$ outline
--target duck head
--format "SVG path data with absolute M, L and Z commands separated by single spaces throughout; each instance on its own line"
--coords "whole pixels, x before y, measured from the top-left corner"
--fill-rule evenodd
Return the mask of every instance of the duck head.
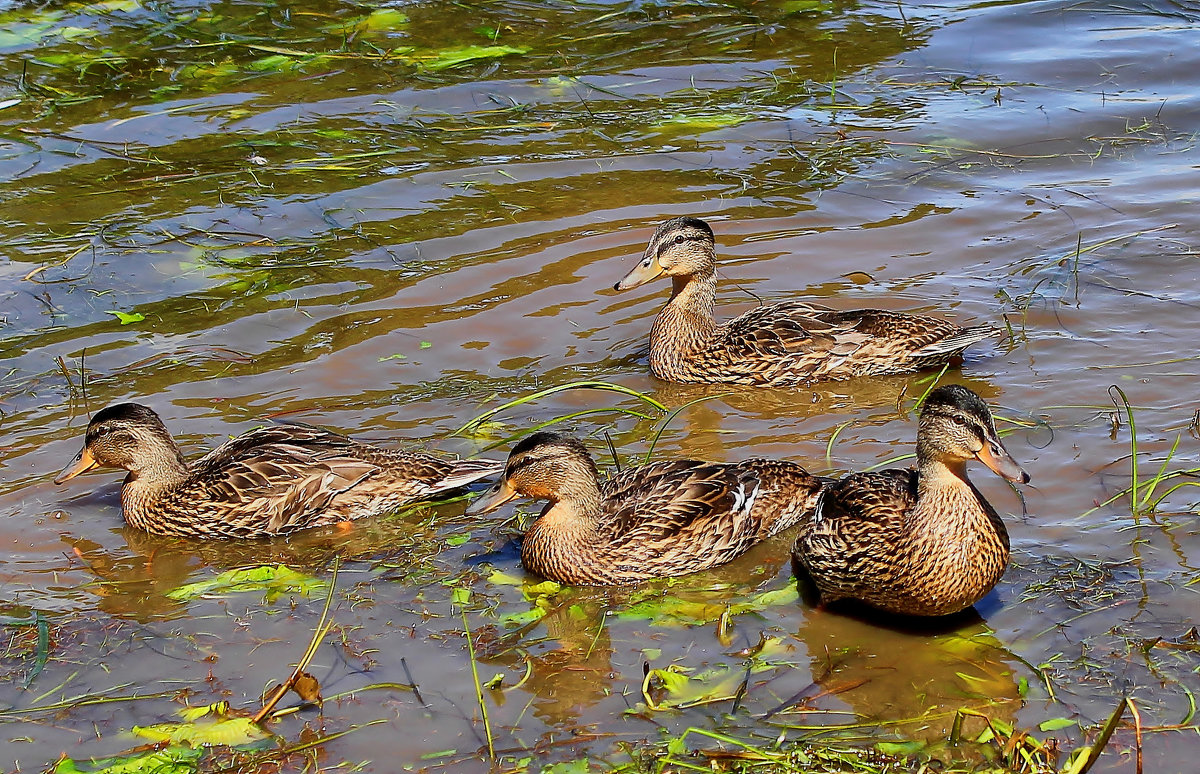
M 688 277 L 698 275 L 712 275 L 715 269 L 715 243 L 712 229 L 702 220 L 692 217 L 680 217 L 663 222 L 656 230 L 637 265 L 621 280 L 614 285 L 614 289 L 619 291 L 634 288 L 663 276 L 678 277 Z
M 1031 478 L 1011 456 L 999 438 L 992 415 L 985 402 L 974 392 L 959 385 L 944 385 L 932 391 L 926 398 L 921 408 L 918 429 L 917 455 L 919 462 L 936 460 L 951 466 L 958 466 L 969 460 L 977 460 L 1004 479 L 1015 482 L 1027 483 Z

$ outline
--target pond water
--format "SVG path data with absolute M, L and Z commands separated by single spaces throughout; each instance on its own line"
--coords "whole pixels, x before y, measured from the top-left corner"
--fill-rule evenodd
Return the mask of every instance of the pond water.
M 327 579 L 341 556 L 330 631 L 309 668 L 333 702 L 284 717 L 271 726 L 292 747 L 350 730 L 295 754 L 331 770 L 484 770 L 487 727 L 504 771 L 587 757 L 614 762 L 697 727 L 768 747 L 775 741 L 945 741 L 960 707 L 1072 747 L 1090 740 L 1126 694 L 1139 710 L 1147 771 L 1191 771 L 1195 754 L 1199 532 L 1193 487 L 1176 489 L 1151 512 L 1117 495 L 1130 485 L 1131 426 L 1109 387 L 1117 384 L 1132 403 L 1141 476 L 1197 468 L 1200 193 L 1200 55 L 1195 4 L 1168 2 L 841 3 L 822 0 L 698 3 L 399 3 L 380 11 L 346 2 L 113 2 L 45 7 L 0 3 L 0 353 L 0 530 L 5 652 L 0 663 L 0 767 L 34 772 L 59 758 L 113 755 L 141 743 L 128 729 L 174 719 L 179 706 L 223 700 L 248 708 L 299 659 L 320 617 L 324 598 L 234 593 L 180 603 L 165 592 L 232 568 L 278 561 Z M 654 456 L 790 457 L 823 474 L 875 466 L 911 452 L 916 424 L 909 408 L 933 374 L 791 389 L 735 390 L 667 385 L 647 373 L 647 332 L 668 291 L 665 282 L 613 293 L 658 221 L 684 213 L 707 218 L 718 235 L 722 316 L 780 299 L 933 312 L 958 322 L 1008 325 L 1004 341 L 977 346 L 942 378 L 970 386 L 994 406 L 1010 450 L 1034 478 L 1019 494 L 982 469 L 973 478 L 1007 520 L 1015 552 L 1006 578 L 972 615 L 933 629 L 815 609 L 795 599 L 786 534 L 719 570 L 621 591 L 547 589 L 521 570 L 508 511 L 470 520 L 459 501 L 275 542 L 215 544 L 161 538 L 122 528 L 116 473 L 95 474 L 56 488 L 51 479 L 78 450 L 89 411 L 126 399 L 152 405 L 192 455 L 273 417 L 321 424 L 368 440 L 467 454 L 561 416 L 611 406 L 561 423 L 610 466 L 606 434 L 626 463 L 653 450 Z M 543 388 L 597 378 L 642 392 L 672 408 L 706 397 L 668 422 L 642 401 L 596 390 L 568 390 L 500 413 L 484 432 L 452 434 L 475 415 Z M 646 667 L 690 669 L 693 702 L 642 690 Z M 1135 771 L 1135 735 L 1129 714 L 1093 771 Z M 37 619 L 48 633 L 38 673 Z

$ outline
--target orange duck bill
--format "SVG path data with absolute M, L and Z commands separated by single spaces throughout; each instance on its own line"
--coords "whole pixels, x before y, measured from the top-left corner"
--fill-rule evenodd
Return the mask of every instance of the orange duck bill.
M 641 261 L 618 282 L 614 286 L 614 290 L 621 291 L 637 287 L 660 277 L 665 272 L 656 256 L 646 254 Z
M 507 480 L 502 480 L 482 495 L 466 509 L 466 515 L 480 515 L 488 513 L 496 509 L 505 503 L 519 496 L 518 492 L 510 486 Z
M 1026 483 L 1030 482 L 1030 477 L 1010 455 L 1002 445 L 995 441 L 987 441 L 980 450 L 975 453 L 976 458 L 995 473 L 1005 479 L 1014 482 Z
M 61 472 L 54 480 L 54 483 L 61 484 L 81 474 L 100 466 L 100 464 L 92 455 L 85 446 Z

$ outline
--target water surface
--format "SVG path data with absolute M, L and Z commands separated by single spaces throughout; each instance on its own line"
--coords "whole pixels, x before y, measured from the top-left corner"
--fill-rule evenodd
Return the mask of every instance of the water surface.
M 1200 50 L 1194 44 L 1195 8 L 1182 4 L 1020 3 L 911 5 L 773 1 L 710 4 L 404 3 L 384 17 L 351 3 L 116 3 L 47 9 L 3 6 L 1 109 L 0 394 L 0 533 L 5 616 L 45 615 L 52 637 L 46 668 L 23 690 L 36 650 L 35 626 L 5 626 L 5 770 L 36 770 L 59 757 L 112 755 L 137 743 L 124 730 L 171 719 L 178 705 L 226 699 L 247 708 L 300 656 L 320 614 L 321 599 L 264 601 L 253 593 L 177 604 L 165 591 L 235 566 L 280 561 L 327 578 L 333 555 L 343 556 L 332 632 L 312 666 L 326 694 L 357 692 L 274 724 L 284 739 L 357 730 L 320 746 L 322 767 L 482 769 L 483 732 L 455 588 L 464 588 L 480 679 L 504 678 L 484 699 L 503 760 L 621 759 L 621 746 L 660 742 L 693 726 L 752 740 L 827 738 L 944 740 L 959 707 L 1074 745 L 1090 737 L 1126 693 L 1141 711 L 1146 770 L 1187 770 L 1193 755 L 1196 652 L 1184 637 L 1197 615 L 1195 489 L 1179 489 L 1152 514 L 1134 516 L 1127 497 L 1095 508 L 1129 485 L 1130 430 L 1108 391 L 1119 384 L 1134 405 L 1143 476 L 1153 474 L 1178 437 L 1169 470 L 1197 467 L 1196 272 Z M 983 470 L 974 479 L 1006 518 L 1015 547 L 1012 568 L 975 616 L 931 632 L 784 603 L 736 615 L 730 640 L 706 613 L 793 588 L 786 535 L 715 571 L 633 590 L 540 592 L 521 569 L 506 512 L 469 520 L 458 502 L 277 542 L 219 545 L 154 537 L 121 527 L 115 474 L 50 483 L 78 448 L 88 412 L 123 399 L 152 405 L 193 455 L 272 416 L 321 424 L 366 439 L 465 454 L 556 417 L 599 406 L 646 407 L 608 394 L 568 392 L 503 413 L 488 436 L 447 436 L 480 412 L 540 388 L 588 378 L 618 382 L 674 407 L 710 395 L 666 425 L 654 455 L 787 456 L 822 472 L 862 469 L 910 452 L 916 425 L 908 409 L 930 374 L 797 389 L 730 390 L 662 384 L 647 373 L 646 337 L 666 284 L 612 292 L 660 220 L 685 213 L 707 218 L 718 235 L 721 315 L 780 299 L 933 312 L 958 322 L 1009 325 L 1012 336 L 976 348 L 943 378 L 971 386 L 995 407 L 1012 453 L 1034 476 L 1022 498 Z M 627 462 L 645 454 L 662 422 L 609 411 L 564 423 L 607 461 L 606 433 Z M 645 708 L 644 665 L 687 668 L 707 685 L 745 690 L 685 709 Z M 1132 728 L 1125 724 L 1094 771 L 1134 771 Z M 29 710 L 78 696 L 162 694 L 160 698 L 37 713 Z M 765 634 L 772 644 L 748 671 L 744 653 Z M 1060 717 L 1078 724 L 1046 733 L 1037 725 Z

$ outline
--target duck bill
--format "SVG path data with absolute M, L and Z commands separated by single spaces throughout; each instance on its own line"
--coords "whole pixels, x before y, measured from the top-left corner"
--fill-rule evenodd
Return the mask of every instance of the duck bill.
M 85 446 L 76 456 L 61 472 L 54 480 L 54 484 L 61 484 L 81 474 L 98 467 L 100 463 L 93 457 L 89 450 Z
M 996 474 L 1005 479 L 1012 482 L 1029 483 L 1030 477 L 998 442 L 987 442 L 976 454 L 976 458 Z
M 647 283 L 663 275 L 664 269 L 659 263 L 656 257 L 651 257 L 647 263 L 645 255 L 642 260 L 618 282 L 614 286 L 614 290 L 621 291 L 631 289 Z
M 510 486 L 507 480 L 502 480 L 474 501 L 466 511 L 466 515 L 481 515 L 491 512 L 519 495 L 517 491 Z

